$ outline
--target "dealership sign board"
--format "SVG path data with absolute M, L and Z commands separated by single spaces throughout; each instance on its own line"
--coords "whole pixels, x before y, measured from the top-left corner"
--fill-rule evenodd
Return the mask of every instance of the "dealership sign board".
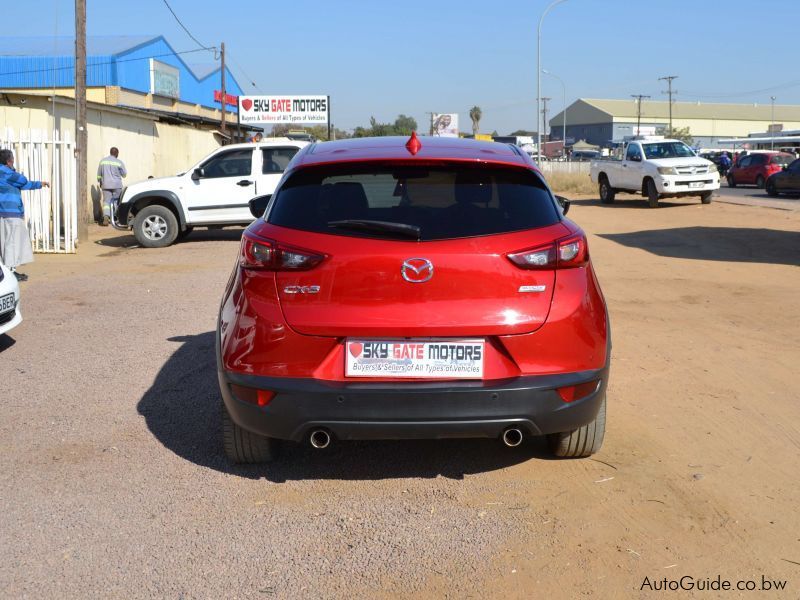
M 180 72 L 177 68 L 157 60 L 150 58 L 150 93 L 155 95 L 167 97 L 176 99 L 180 98 Z
M 433 114 L 432 129 L 433 136 L 448 137 L 458 137 L 459 133 L 458 122 L 458 114 L 452 113 L 446 114 Z
M 328 96 L 239 96 L 239 118 L 241 124 L 298 124 L 302 123 L 323 124 L 328 123 L 330 109 Z

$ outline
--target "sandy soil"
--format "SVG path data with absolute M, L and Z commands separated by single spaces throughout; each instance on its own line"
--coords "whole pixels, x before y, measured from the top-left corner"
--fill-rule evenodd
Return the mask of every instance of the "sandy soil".
M 110 597 L 229 598 L 366 597 L 643 598 L 660 595 L 641 584 L 683 577 L 736 580 L 787 580 L 787 589 L 765 597 L 800 598 L 800 385 L 797 378 L 800 361 L 800 212 L 675 200 L 654 211 L 637 199 L 606 207 L 590 199 L 576 201 L 569 215 L 589 233 L 592 257 L 611 312 L 614 346 L 605 447 L 592 460 L 550 460 L 539 441 L 509 451 L 494 441 L 343 443 L 324 453 L 289 446 L 278 464 L 265 468 L 231 468 L 220 456 L 212 335 L 218 301 L 238 248 L 237 231 L 195 232 L 182 244 L 156 251 L 131 247 L 134 238 L 94 227 L 93 242 L 77 256 L 38 256 L 23 287 L 25 323 L 0 342 L 0 453 L 2 457 L 0 586 L 5 597 Z M 687 592 L 687 596 L 716 597 L 716 593 Z

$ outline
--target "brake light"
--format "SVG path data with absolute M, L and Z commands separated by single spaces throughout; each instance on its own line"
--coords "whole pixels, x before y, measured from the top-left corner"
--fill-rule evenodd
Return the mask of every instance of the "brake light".
M 565 402 L 572 402 L 585 397 L 593 393 L 598 389 L 600 382 L 599 380 L 592 381 L 573 386 L 568 386 L 556 389 L 564 403 Z
M 520 268 L 527 269 L 551 269 L 580 267 L 587 264 L 589 258 L 586 238 L 582 233 L 558 240 L 554 243 L 544 246 L 518 251 L 507 255 L 508 259 Z
M 273 241 L 245 233 L 242 238 L 240 250 L 240 266 L 250 269 L 274 271 L 285 271 L 308 270 L 317 266 L 325 259 L 326 255 L 307 250 L 286 246 Z

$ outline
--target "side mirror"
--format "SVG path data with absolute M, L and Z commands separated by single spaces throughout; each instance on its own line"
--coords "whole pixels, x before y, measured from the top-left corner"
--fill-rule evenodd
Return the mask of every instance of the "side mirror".
M 641 155 L 633 155 L 630 159 L 631 161 L 636 162 L 641 162 L 642 160 L 642 159 Z
M 271 195 L 266 195 L 264 196 L 259 196 L 252 199 L 248 202 L 250 213 L 256 218 L 262 217 L 264 213 L 268 204 L 271 199 Z
M 556 195 L 555 197 L 562 210 L 562 214 L 566 215 L 569 210 L 571 203 L 568 199 L 562 196 Z
M 204 169 L 202 168 L 196 168 L 193 172 L 191 176 L 192 180 L 196 181 L 204 177 L 205 176 Z

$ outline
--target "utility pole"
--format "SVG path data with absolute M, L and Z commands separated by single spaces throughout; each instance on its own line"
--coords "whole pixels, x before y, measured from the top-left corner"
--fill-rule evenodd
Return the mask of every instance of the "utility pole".
M 86 0 L 75 0 L 75 97 L 76 115 L 75 124 L 77 171 L 77 216 L 78 238 L 79 242 L 88 242 L 88 223 L 89 219 L 87 201 L 87 177 L 88 165 L 87 161 L 88 143 L 88 137 L 86 115 Z
M 542 131 L 546 139 L 547 137 L 547 118 L 546 120 L 547 112 L 547 102 L 552 99 L 548 97 L 541 97 L 542 107 Z M 544 141 L 546 142 L 549 140 L 547 139 Z
M 434 132 L 433 127 L 433 121 L 434 123 L 433 117 L 434 113 L 432 112 L 427 112 L 426 114 L 430 115 L 430 120 L 429 135 L 433 137 Z
M 771 127 L 770 136 L 771 150 L 774 150 L 774 145 L 775 129 L 775 121 L 774 112 L 776 96 L 771 96 Z
M 648 95 L 637 94 L 639 95 L 630 95 L 637 100 L 637 130 L 636 135 L 640 135 L 641 110 L 642 104 L 642 99 L 648 99 L 651 97 Z
M 675 91 L 672 90 L 672 81 L 679 76 L 666 76 L 658 78 L 659 81 L 666 80 L 668 84 L 668 91 L 662 93 L 668 94 L 669 100 L 669 137 L 672 137 L 673 128 L 672 119 L 672 100 L 673 94 L 677 94 L 677 90 Z
M 223 135 L 226 134 L 226 74 L 225 51 L 225 43 L 222 41 L 220 50 L 221 56 L 221 126 L 220 130 Z

